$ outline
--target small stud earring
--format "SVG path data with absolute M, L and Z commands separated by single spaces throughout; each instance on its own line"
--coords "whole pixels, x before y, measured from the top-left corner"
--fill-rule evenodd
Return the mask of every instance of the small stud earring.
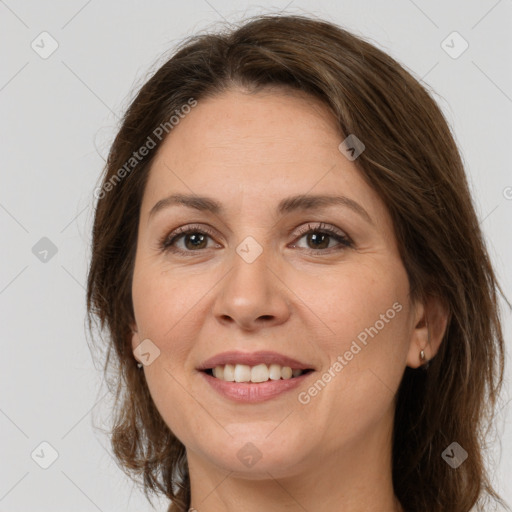
M 424 350 L 422 348 L 419 355 L 421 363 L 421 366 L 424 366 L 425 370 L 429 365 L 429 361 L 426 365 L 424 364 L 427 360 L 427 358 Z M 427 343 L 430 344 L 430 331 L 428 321 L 429 320 L 425 319 L 425 323 L 427 328 Z

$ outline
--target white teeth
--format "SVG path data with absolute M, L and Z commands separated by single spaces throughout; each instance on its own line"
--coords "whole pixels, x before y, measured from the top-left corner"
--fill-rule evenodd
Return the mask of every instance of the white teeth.
M 291 378 L 300 376 L 304 371 L 300 369 L 293 369 L 287 366 L 282 367 L 276 363 L 269 366 L 265 364 L 259 364 L 252 367 L 248 365 L 240 364 L 228 364 L 213 368 L 213 376 L 221 380 L 232 382 L 249 382 L 258 383 L 265 382 L 269 380 L 278 380 L 282 379 L 287 380 Z
M 220 366 L 218 366 L 213 369 L 213 373 L 214 377 L 218 378 L 222 380 L 224 379 L 224 367 Z
M 276 364 L 271 364 L 269 370 L 269 376 L 271 380 L 279 380 L 281 377 L 281 366 Z
M 246 365 L 238 365 L 238 363 L 235 367 L 234 374 L 235 382 L 249 382 L 251 379 L 251 370 L 250 366 Z
M 283 367 L 281 370 L 281 377 L 284 379 L 290 379 L 292 376 L 292 369 L 289 367 Z
M 251 368 L 251 376 L 250 380 L 255 383 L 260 382 L 264 382 L 268 380 L 269 378 L 269 370 L 266 364 L 260 364 Z
M 224 366 L 223 375 L 222 377 L 218 377 L 222 379 L 222 380 L 229 381 L 233 382 L 235 380 L 234 371 L 235 367 L 233 365 L 228 364 Z M 222 369 L 222 365 L 220 368 Z

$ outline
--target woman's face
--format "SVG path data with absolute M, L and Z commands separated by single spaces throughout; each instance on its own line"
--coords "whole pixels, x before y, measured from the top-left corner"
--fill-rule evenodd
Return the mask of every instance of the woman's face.
M 287 476 L 329 461 L 333 454 L 362 455 L 390 440 L 395 394 L 407 363 L 414 367 L 417 352 L 412 343 L 420 310 L 410 302 L 408 278 L 398 252 L 390 216 L 380 198 L 363 180 L 355 164 L 338 147 L 343 139 L 326 107 L 311 98 L 289 91 L 269 91 L 252 94 L 234 90 L 200 101 L 173 129 L 154 160 L 142 202 L 132 291 L 136 325 L 132 343 L 134 351 L 144 339 L 144 371 L 151 394 L 164 421 L 186 447 L 190 465 L 202 464 L 240 473 L 252 478 Z M 312 370 L 288 381 L 285 366 Z M 225 381 L 201 370 L 217 366 L 216 375 L 242 382 Z M 178 194 L 189 198 L 188 205 L 165 199 Z M 317 195 L 342 199 L 317 201 Z M 243 383 L 249 377 L 268 382 Z M 220 354 L 216 364 L 206 361 Z M 191 228 L 187 235 L 175 231 Z M 279 357 L 296 360 L 288 364 Z

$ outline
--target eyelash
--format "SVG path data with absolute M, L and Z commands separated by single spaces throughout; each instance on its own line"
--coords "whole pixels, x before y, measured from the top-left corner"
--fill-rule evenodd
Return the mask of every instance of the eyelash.
M 172 246 L 177 240 L 190 233 L 208 235 L 211 239 L 215 236 L 214 232 L 208 228 L 203 226 L 196 226 L 192 225 L 179 228 L 169 234 L 167 234 L 160 239 L 158 244 L 161 252 L 170 252 L 190 256 L 194 253 L 199 253 L 206 249 L 200 249 L 195 251 L 178 249 Z M 307 253 L 314 254 L 327 253 L 348 248 L 353 247 L 353 242 L 348 236 L 328 225 L 322 223 L 313 227 L 308 223 L 307 227 L 300 228 L 297 240 L 310 233 L 319 233 L 327 235 L 336 240 L 342 246 L 326 249 L 304 249 Z

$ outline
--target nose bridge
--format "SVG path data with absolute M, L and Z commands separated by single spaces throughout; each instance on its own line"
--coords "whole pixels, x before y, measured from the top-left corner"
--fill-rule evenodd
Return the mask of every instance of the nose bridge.
M 262 322 L 276 324 L 283 322 L 289 315 L 288 303 L 285 288 L 276 276 L 275 261 L 268 247 L 264 248 L 254 237 L 247 237 L 236 247 L 232 261 L 232 268 L 224 280 L 214 308 L 215 316 L 221 321 L 231 321 L 238 324 L 244 328 L 254 328 Z

